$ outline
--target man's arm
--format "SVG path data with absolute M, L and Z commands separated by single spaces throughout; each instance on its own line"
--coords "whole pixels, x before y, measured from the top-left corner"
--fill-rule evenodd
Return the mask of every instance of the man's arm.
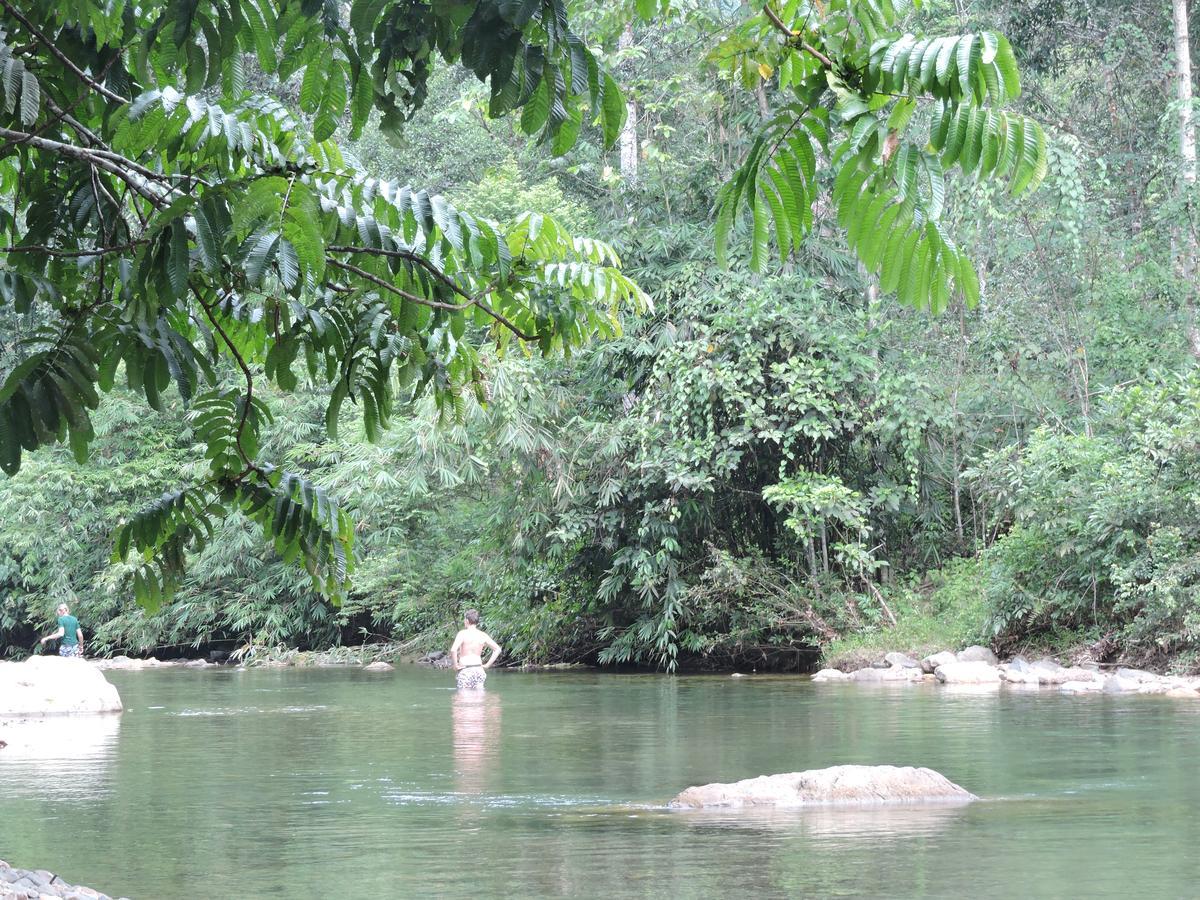
M 84 645 L 84 640 L 83 633 L 81 627 L 78 627 L 76 635 L 79 647 L 81 653 Z
M 456 637 L 449 652 L 453 668 L 457 671 L 460 667 L 458 661 L 458 656 L 463 640 L 462 632 L 460 631 L 456 636 Z
M 497 661 L 501 654 L 502 650 L 501 646 L 490 637 L 485 635 L 486 645 L 491 648 L 492 653 L 488 660 L 483 666 L 486 669 L 491 667 Z
M 44 637 L 40 640 L 40 644 L 44 644 L 48 641 L 58 639 L 64 636 L 66 630 L 61 626 L 52 634 Z

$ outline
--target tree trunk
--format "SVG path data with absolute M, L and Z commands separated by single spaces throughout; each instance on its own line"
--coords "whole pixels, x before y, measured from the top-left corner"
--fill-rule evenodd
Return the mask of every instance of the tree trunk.
M 637 183 L 638 172 L 637 106 L 632 98 L 626 97 L 627 117 L 620 136 L 620 173 L 627 187 Z M 632 23 L 627 23 L 618 41 L 618 50 L 626 50 L 633 45 Z
M 1180 176 L 1185 198 L 1186 219 L 1179 244 L 1181 275 L 1188 283 L 1188 338 L 1193 355 L 1200 358 L 1200 330 L 1197 326 L 1195 296 L 1191 285 L 1197 273 L 1197 242 L 1191 219 L 1192 195 L 1195 191 L 1197 178 L 1197 154 L 1194 117 L 1192 108 L 1193 96 L 1191 69 L 1187 0 L 1172 0 L 1176 62 L 1176 97 L 1179 108 L 1180 158 Z

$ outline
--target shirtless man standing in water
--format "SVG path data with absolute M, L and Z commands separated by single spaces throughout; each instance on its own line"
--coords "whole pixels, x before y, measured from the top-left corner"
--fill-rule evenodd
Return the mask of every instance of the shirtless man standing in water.
M 478 628 L 479 614 L 477 610 L 468 609 L 464 617 L 464 628 L 459 631 L 450 650 L 450 657 L 457 674 L 456 679 L 458 689 L 483 689 L 486 679 L 486 672 L 498 659 L 502 651 L 501 647 L 487 634 Z M 482 661 L 482 653 L 485 647 L 490 647 L 492 652 L 486 664 Z

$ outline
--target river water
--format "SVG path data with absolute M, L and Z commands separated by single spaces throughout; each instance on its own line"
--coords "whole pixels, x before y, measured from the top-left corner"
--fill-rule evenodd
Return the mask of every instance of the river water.
M 34 745 L 16 740 L 0 752 L 0 858 L 133 898 L 442 896 L 723 897 L 736 895 L 836 897 L 1200 897 L 1200 705 L 1157 697 L 1060 696 L 1047 693 L 957 693 L 932 687 L 810 684 L 806 678 L 495 672 L 483 698 L 457 696 L 446 674 L 405 666 L 382 676 L 354 670 L 170 670 L 108 673 L 127 705 L 123 716 L 63 719 Z M 929 765 L 986 800 L 961 808 L 757 814 L 668 811 L 663 804 L 688 785 L 847 763 Z

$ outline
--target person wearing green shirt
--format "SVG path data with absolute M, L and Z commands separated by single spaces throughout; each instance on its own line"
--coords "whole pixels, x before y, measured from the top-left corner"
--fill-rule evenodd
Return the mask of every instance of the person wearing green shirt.
M 58 623 L 58 629 L 53 633 L 42 638 L 40 643 L 44 645 L 48 641 L 61 638 L 59 650 L 59 656 L 77 658 L 82 657 L 83 649 L 83 634 L 77 618 L 70 614 L 69 608 L 66 603 L 62 603 L 57 607 Z

